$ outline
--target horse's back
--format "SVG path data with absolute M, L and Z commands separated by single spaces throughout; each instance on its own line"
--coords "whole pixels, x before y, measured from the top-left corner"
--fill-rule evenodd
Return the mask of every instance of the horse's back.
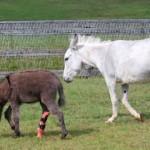
M 125 82 L 134 82 L 146 80 L 150 80 L 150 39 L 144 39 L 146 40 L 128 41 L 115 41 L 112 45 L 111 51 L 110 52 L 113 58 L 114 64 L 115 67 L 114 67 L 116 75 L 117 76 L 119 80 L 121 80 Z

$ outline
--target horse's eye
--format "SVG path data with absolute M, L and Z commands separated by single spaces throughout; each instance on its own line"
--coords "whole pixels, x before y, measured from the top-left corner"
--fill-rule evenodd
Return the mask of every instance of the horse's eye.
M 74 47 L 71 49 L 74 51 L 77 49 Z
M 70 58 L 66 57 L 68 58 L 65 58 L 65 62 L 66 61 Z

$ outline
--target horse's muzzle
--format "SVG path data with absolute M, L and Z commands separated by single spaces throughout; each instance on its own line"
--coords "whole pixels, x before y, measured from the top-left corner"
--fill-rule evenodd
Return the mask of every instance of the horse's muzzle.
M 64 78 L 64 80 L 67 84 L 68 83 L 72 82 L 72 80 L 68 78 Z

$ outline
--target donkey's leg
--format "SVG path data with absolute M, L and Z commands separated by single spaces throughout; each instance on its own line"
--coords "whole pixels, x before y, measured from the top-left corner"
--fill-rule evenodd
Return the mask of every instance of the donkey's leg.
M 106 123 L 110 123 L 113 122 L 116 117 L 117 117 L 118 113 L 118 106 L 119 104 L 115 90 L 116 82 L 117 81 L 113 78 L 105 78 L 105 79 L 109 92 L 112 104 L 112 115 L 106 122 Z
M 37 135 L 38 138 L 42 138 L 43 133 L 45 128 L 47 119 L 49 115 L 49 112 L 46 106 L 42 103 L 40 103 L 42 108 L 42 114 L 39 124 Z
M 123 105 L 125 106 L 132 116 L 133 116 L 137 119 L 141 121 L 143 121 L 143 117 L 132 107 L 128 101 L 128 88 L 129 88 L 128 84 L 122 84 L 122 91 L 123 95 L 122 100 Z
M 61 126 L 62 134 L 61 138 L 63 138 L 67 136 L 68 132 L 66 129 L 65 125 L 63 112 L 59 111 L 59 109 L 58 104 L 57 106 L 54 100 L 49 98 L 50 99 L 44 98 L 42 98 L 42 102 L 46 105 L 50 113 L 57 116 Z
M 11 119 L 12 110 L 10 104 L 4 113 L 5 117 L 5 118 L 8 122 L 9 123 L 12 130 L 16 129 L 15 128 L 15 125 L 13 123 Z
M 14 123 L 15 127 L 14 131 L 16 136 L 20 136 L 19 122 L 19 104 L 15 102 L 11 102 L 12 114 L 12 120 Z

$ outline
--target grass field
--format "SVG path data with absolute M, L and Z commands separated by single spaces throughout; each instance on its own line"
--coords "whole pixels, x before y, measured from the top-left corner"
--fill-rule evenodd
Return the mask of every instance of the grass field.
M 31 35 L 27 36 L 15 36 L 9 35 L 3 36 L 5 35 L 0 35 L 0 51 L 9 50 L 31 50 L 36 52 L 38 50 L 57 50 L 61 50 L 66 49 L 69 43 L 69 39 L 68 35 L 63 35 L 59 34 L 61 35 L 53 35 L 45 36 L 47 35 L 41 36 L 36 36 Z
M 20 128 L 23 134 L 20 138 L 15 138 L 8 124 L 3 117 L 1 121 L 0 132 L 0 150 L 78 150 L 149 150 L 150 148 L 150 100 L 150 84 L 133 84 L 130 91 L 129 98 L 132 105 L 140 112 L 144 113 L 145 118 L 145 122 L 141 123 L 132 118 L 121 104 L 120 109 L 120 113 L 118 119 L 113 123 L 109 125 L 105 124 L 105 120 L 111 115 L 111 104 L 103 78 L 94 77 L 96 78 L 82 79 L 77 78 L 73 83 L 69 84 L 63 83 L 67 102 L 66 106 L 62 109 L 64 113 L 66 125 L 69 131 L 68 137 L 64 140 L 60 140 L 60 129 L 58 126 L 58 121 L 53 117 L 49 117 L 47 124 L 45 136 L 40 140 L 36 138 L 36 133 L 37 127 L 41 114 L 41 109 L 39 104 L 25 105 L 21 106 Z M 78 1 L 72 0 L 0 0 L 0 21 L 11 20 L 46 20 L 79 19 L 89 19 L 134 18 L 150 18 L 150 0 L 104 0 L 106 1 L 98 0 L 82 0 Z M 28 37 L 18 37 L 0 36 L 0 50 L 9 50 L 17 47 L 19 51 L 21 48 L 25 49 L 32 48 L 36 50 L 41 48 L 48 49 L 65 49 L 68 44 L 68 37 L 63 38 L 41 37 L 32 38 Z M 2 58 L 0 61 L 0 71 L 19 70 L 35 68 L 54 69 L 63 68 L 63 58 L 22 58 L 13 59 L 15 58 Z M 118 85 L 117 91 L 120 96 L 120 90 Z
M 1 58 L 0 61 L 0 70 L 3 71 L 16 71 L 20 70 L 37 69 L 46 69 L 50 70 L 55 69 L 53 70 L 58 69 L 63 69 L 63 57 L 59 56 L 61 57 L 38 57 L 40 58 L 36 57 L 22 57 L 6 58 Z
M 0 20 L 25 20 L 54 19 L 90 19 L 111 18 L 149 18 L 150 16 L 150 1 L 148 0 L 104 0 L 106 1 L 98 0 L 91 0 L 93 1 L 85 0 L 76 1 L 74 0 L 20 0 L 1 0 L 0 3 Z
M 150 92 L 149 94 L 150 84 L 135 84 L 131 85 L 129 97 L 131 104 L 140 112 L 144 113 L 145 118 L 145 122 L 143 123 L 137 121 L 129 115 L 122 105 L 120 107 L 120 113 L 118 119 L 113 123 L 109 125 L 105 124 L 105 120 L 111 115 L 111 105 L 110 101 L 105 84 L 103 79 L 99 77 L 94 78 L 86 79 L 76 79 L 72 84 L 67 84 L 63 82 L 66 96 L 67 105 L 62 109 L 65 115 L 65 119 L 66 125 L 69 131 L 69 136 L 64 140 L 60 140 L 60 130 L 58 126 L 58 122 L 55 117 L 50 117 L 48 120 L 45 136 L 40 141 L 36 137 L 36 130 L 37 126 L 40 116 L 41 110 L 39 104 L 27 105 L 23 105 L 21 108 L 21 128 L 23 136 L 19 138 L 14 138 L 12 133 L 6 121 L 2 118 L 1 122 L 0 131 L 0 150 L 15 150 L 19 149 L 26 150 L 45 150 L 49 149 L 54 150 L 101 150 L 149 150 L 150 146 L 150 141 L 149 143 L 150 135 L 150 100 Z M 120 89 L 118 84 L 117 92 L 120 96 Z

